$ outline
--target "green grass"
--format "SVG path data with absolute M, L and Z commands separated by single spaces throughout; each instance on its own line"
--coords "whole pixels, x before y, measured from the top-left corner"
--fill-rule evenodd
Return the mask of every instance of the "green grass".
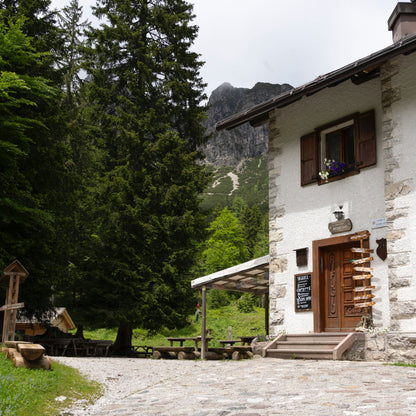
M 397 362 L 399 363 L 389 363 L 388 365 L 398 366 L 407 367 L 411 367 L 416 368 L 416 364 L 412 364 Z
M 92 402 L 101 395 L 101 387 L 96 383 L 83 378 L 77 370 L 52 361 L 52 371 L 34 370 L 23 368 L 14 368 L 11 360 L 5 360 L 5 354 L 0 353 L 0 416 L 30 416 L 35 415 L 50 416 L 59 414 L 59 412 L 69 408 L 74 401 L 81 400 Z M 239 312 L 235 304 L 220 308 L 207 311 L 207 326 L 211 331 L 211 336 L 215 339 L 210 342 L 210 347 L 220 347 L 218 340 L 227 339 L 228 327 L 232 327 L 234 339 L 239 336 L 264 334 L 264 309 L 256 307 L 254 312 L 246 313 Z M 190 324 L 181 329 L 170 330 L 165 328 L 156 334 L 150 335 L 144 330 L 136 328 L 133 332 L 133 345 L 161 346 L 168 345 L 167 337 L 193 337 L 201 334 L 201 320 L 197 323 L 193 323 L 194 316 L 189 316 Z M 102 328 L 93 330 L 84 329 L 84 337 L 92 339 L 116 340 L 117 328 L 109 329 Z M 63 402 L 54 400 L 60 396 L 66 396 Z M 192 341 L 184 345 L 194 346 Z
M 56 362 L 52 361 L 52 370 L 38 370 L 23 368 L 15 368 L 12 361 L 5 358 L 5 353 L 0 353 L 0 416 L 28 416 L 37 415 L 48 416 L 57 415 L 59 411 L 70 407 L 75 400 L 85 400 L 91 403 L 101 395 L 101 388 L 99 384 L 83 378 L 77 370 L 68 367 Z M 60 396 L 65 396 L 66 400 L 61 401 L 54 400 Z
M 209 346 L 214 347 L 220 347 L 221 345 L 218 340 L 227 339 L 228 331 L 228 327 L 231 326 L 234 338 L 240 336 L 265 334 L 264 323 L 264 309 L 255 307 L 255 311 L 250 313 L 240 313 L 235 305 L 230 305 L 219 309 L 207 310 L 207 328 L 211 330 L 211 336 L 215 339 L 210 342 Z M 201 335 L 201 320 L 197 323 L 192 323 L 181 329 L 170 329 L 164 328 L 156 334 L 148 334 L 147 330 L 139 329 L 134 329 L 132 341 L 133 345 L 159 346 L 169 346 L 169 341 L 165 338 L 170 337 L 192 337 Z M 117 328 L 111 329 L 95 329 L 97 330 L 84 329 L 84 338 L 97 339 L 115 340 L 117 333 Z M 192 342 L 187 342 L 183 345 L 190 346 L 194 345 Z M 189 316 L 189 322 L 193 322 L 194 316 Z

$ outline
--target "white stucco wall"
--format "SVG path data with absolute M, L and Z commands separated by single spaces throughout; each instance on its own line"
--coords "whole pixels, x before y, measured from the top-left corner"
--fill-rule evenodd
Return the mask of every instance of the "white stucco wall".
M 270 176 L 270 203 L 280 207 L 280 213 L 270 218 L 271 231 L 271 242 L 270 253 L 275 259 L 287 259 L 287 266 L 277 269 L 272 267 L 271 276 L 271 333 L 286 331 L 292 333 L 313 332 L 313 312 L 295 312 L 294 299 L 294 274 L 312 272 L 312 241 L 338 236 L 343 234 L 331 234 L 327 224 L 336 220 L 332 213 L 339 205 L 343 205 L 344 216 L 352 221 L 353 229 L 348 234 L 366 229 L 371 232 L 370 247 L 376 249 L 375 239 L 386 237 L 387 227 L 372 229 L 372 221 L 385 217 L 383 152 L 381 139 L 382 135 L 382 117 L 380 79 L 375 79 L 357 86 L 349 81 L 304 98 L 288 107 L 276 110 L 272 117 L 271 124 L 270 148 L 279 149 L 278 156 L 270 160 L 270 172 L 279 172 Z M 362 169 L 360 174 L 322 185 L 312 184 L 304 187 L 300 187 L 300 137 L 313 131 L 318 127 L 345 117 L 357 112 L 363 112 L 375 109 L 377 142 L 377 166 Z M 373 313 L 373 317 L 378 327 L 388 327 L 390 318 L 387 270 L 387 262 L 383 262 L 378 256 L 374 255 L 372 284 L 376 286 Z M 308 266 L 300 268 L 296 266 L 295 249 L 308 247 Z M 272 313 L 273 308 L 283 313 L 284 319 L 276 320 Z M 278 238 L 272 237 L 278 234 Z

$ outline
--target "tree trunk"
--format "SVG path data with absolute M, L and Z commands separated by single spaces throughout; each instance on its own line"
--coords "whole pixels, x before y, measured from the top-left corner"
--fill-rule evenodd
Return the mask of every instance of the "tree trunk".
M 123 354 L 123 355 L 131 353 L 132 341 L 132 330 L 131 326 L 127 325 L 121 325 L 118 327 L 117 336 L 115 342 L 113 345 L 112 350 L 117 354 Z
M 75 338 L 84 339 L 84 331 L 83 333 L 84 328 L 83 325 L 79 325 L 78 327 L 77 325 L 77 330 L 75 336 Z

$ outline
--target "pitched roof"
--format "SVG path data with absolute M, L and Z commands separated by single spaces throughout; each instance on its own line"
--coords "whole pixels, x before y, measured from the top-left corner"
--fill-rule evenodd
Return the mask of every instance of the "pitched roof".
M 325 88 L 333 86 L 350 79 L 357 84 L 378 76 L 380 66 L 390 59 L 403 54 L 409 54 L 416 51 L 416 34 L 406 37 L 395 43 L 364 58 L 358 60 L 341 68 L 318 77 L 313 81 L 291 90 L 264 102 L 226 119 L 216 124 L 216 130 L 231 129 L 247 122 L 255 127 L 267 122 L 269 117 L 269 112 L 277 108 L 281 108 L 289 105 L 305 96 L 311 95 Z

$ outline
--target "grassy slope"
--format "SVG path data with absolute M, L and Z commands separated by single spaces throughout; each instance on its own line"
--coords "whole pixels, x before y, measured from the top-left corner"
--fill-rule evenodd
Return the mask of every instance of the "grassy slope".
M 248 335 L 252 335 L 265 334 L 264 323 L 264 309 L 255 307 L 255 311 L 251 313 L 242 313 L 238 311 L 236 306 L 232 305 L 218 309 L 207 311 L 207 326 L 211 331 L 211 336 L 215 339 L 208 344 L 213 347 L 219 347 L 222 345 L 215 341 L 227 339 L 228 327 L 232 327 L 234 337 Z M 162 346 L 170 344 L 165 337 L 188 337 L 199 336 L 201 333 L 201 320 L 197 323 L 193 323 L 181 329 L 170 330 L 164 329 L 154 335 L 148 335 L 146 330 L 136 329 L 133 332 L 133 345 Z M 117 329 L 112 329 L 84 330 L 84 335 L 86 338 L 115 340 Z M 192 346 L 194 344 L 190 342 L 184 345 Z M 194 317 L 190 317 L 190 320 Z
M 0 416 L 7 416 L 17 415 L 22 416 L 30 416 L 35 415 L 50 416 L 59 414 L 59 410 L 63 410 L 69 407 L 76 400 L 84 400 L 91 402 L 98 398 L 101 393 L 101 388 L 97 383 L 84 379 L 77 370 L 73 369 L 52 361 L 52 371 L 40 370 L 34 370 L 23 368 L 14 368 L 13 363 L 10 359 L 6 359 L 4 353 L 0 353 Z M 55 399 L 60 396 L 65 396 L 64 401 L 56 401 Z

